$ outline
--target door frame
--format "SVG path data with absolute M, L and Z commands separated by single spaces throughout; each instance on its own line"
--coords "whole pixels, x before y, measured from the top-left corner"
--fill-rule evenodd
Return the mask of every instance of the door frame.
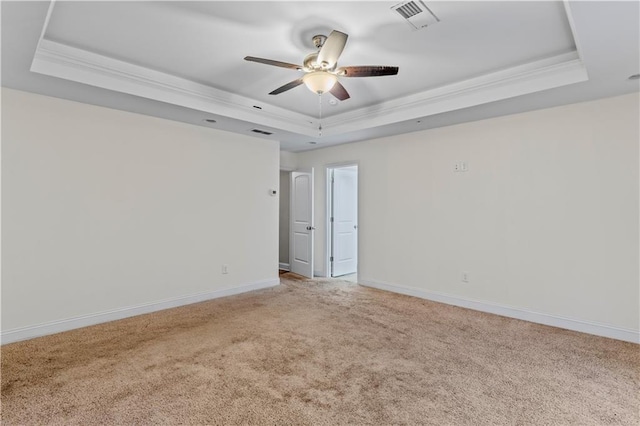
M 330 256 L 331 258 L 332 240 L 332 229 L 330 220 L 332 211 L 332 196 L 331 173 L 332 169 L 351 167 L 355 166 L 357 169 L 358 184 L 357 189 L 357 222 L 360 223 L 360 207 L 359 202 L 360 196 L 360 192 L 359 188 L 360 184 L 360 167 L 358 161 L 347 161 L 343 162 L 331 163 L 325 166 L 325 222 L 325 277 L 332 278 Z M 357 236 L 358 240 L 356 274 L 357 276 L 359 272 L 360 234 L 359 227 Z
M 286 172 L 288 175 L 286 184 L 289 188 L 289 199 L 286 207 L 288 212 L 289 218 L 290 219 L 291 211 L 291 172 L 297 171 L 296 167 L 286 165 L 282 165 L 282 159 L 279 169 L 280 172 Z M 280 259 L 278 259 L 278 270 L 283 270 L 290 271 L 291 267 L 290 264 L 291 260 L 290 255 L 287 261 L 288 268 L 282 268 L 283 264 L 280 263 Z M 291 221 L 289 220 L 286 225 L 287 227 L 287 243 L 290 247 Z M 281 190 L 277 197 L 279 198 L 279 200 L 282 195 Z M 278 244 L 279 242 L 279 234 L 278 236 Z M 279 215 L 280 217 L 280 210 Z

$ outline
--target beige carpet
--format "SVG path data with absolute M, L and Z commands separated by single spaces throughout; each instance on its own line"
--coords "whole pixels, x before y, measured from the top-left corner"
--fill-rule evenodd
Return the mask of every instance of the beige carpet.
M 333 281 L 307 281 L 285 273 L 281 287 L 207 302 L 9 345 L 2 346 L 2 425 L 56 424 L 258 424 L 279 425 L 305 424 L 550 425 L 639 425 L 640 353 L 637 345 L 528 323 Z

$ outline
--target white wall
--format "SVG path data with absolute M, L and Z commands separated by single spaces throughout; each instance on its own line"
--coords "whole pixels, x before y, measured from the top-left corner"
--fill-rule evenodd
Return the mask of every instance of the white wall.
M 268 189 L 278 187 L 279 147 L 275 142 L 165 120 L 2 88 L 2 332 L 29 327 L 192 295 L 245 286 L 277 283 L 278 241 L 278 198 L 269 196 Z M 221 275 L 221 264 L 228 264 L 229 275 Z
M 636 94 L 600 100 L 312 151 L 298 154 L 298 167 L 316 167 L 315 193 L 316 265 L 324 266 L 326 178 L 326 164 L 353 161 L 359 163 L 359 277 L 361 282 L 425 296 L 452 296 L 451 300 L 482 301 L 485 305 L 543 314 L 548 318 L 568 319 L 587 328 L 594 323 L 601 331 L 609 327 L 628 336 L 639 330 L 639 207 L 639 98 Z M 467 161 L 469 172 L 453 173 L 455 161 Z M 470 283 L 460 282 L 463 270 L 469 273 Z
M 280 151 L 280 169 L 287 171 L 292 171 L 297 169 L 297 154 L 285 151 Z

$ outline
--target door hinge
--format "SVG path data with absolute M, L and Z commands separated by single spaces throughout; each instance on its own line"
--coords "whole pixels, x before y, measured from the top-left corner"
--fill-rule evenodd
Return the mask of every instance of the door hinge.
M 332 216 L 330 219 L 331 224 L 332 223 L 334 222 L 334 218 Z
M 334 260 L 333 256 L 330 257 L 330 262 L 333 262 Z

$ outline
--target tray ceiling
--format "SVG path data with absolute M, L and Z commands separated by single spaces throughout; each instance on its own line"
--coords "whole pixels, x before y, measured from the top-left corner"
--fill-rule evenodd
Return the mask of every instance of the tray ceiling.
M 440 22 L 418 30 L 412 29 L 393 8 L 398 2 L 366 1 L 336 2 L 230 2 L 37 2 L 39 7 L 30 7 L 34 17 L 44 14 L 29 70 L 39 74 L 173 106 L 166 109 L 182 111 L 173 118 L 244 133 L 257 126 L 273 134 L 263 137 L 281 141 L 283 149 L 295 151 L 357 140 L 376 133 L 382 135 L 415 130 L 406 123 L 435 122 L 444 115 L 587 82 L 591 78 L 584 52 L 592 49 L 583 42 L 591 34 L 581 17 L 584 11 L 565 1 L 525 2 L 426 2 Z M 329 93 L 320 97 L 301 86 L 274 97 L 268 92 L 301 76 L 303 72 L 243 61 L 247 55 L 301 64 L 305 56 L 315 50 L 310 37 L 318 33 L 328 35 L 334 28 L 350 35 L 338 65 L 393 65 L 401 68 L 397 76 L 340 79 L 352 98 L 337 103 Z M 630 22 L 624 30 L 632 37 L 638 26 Z M 213 125 L 201 121 L 208 117 L 218 121 Z M 3 28 L 7 8 L 3 2 Z M 8 12 L 28 15 L 26 10 Z M 629 73 L 639 72 L 625 64 Z M 191 113 L 198 118 L 184 120 Z M 12 28 L 9 37 L 18 31 Z

